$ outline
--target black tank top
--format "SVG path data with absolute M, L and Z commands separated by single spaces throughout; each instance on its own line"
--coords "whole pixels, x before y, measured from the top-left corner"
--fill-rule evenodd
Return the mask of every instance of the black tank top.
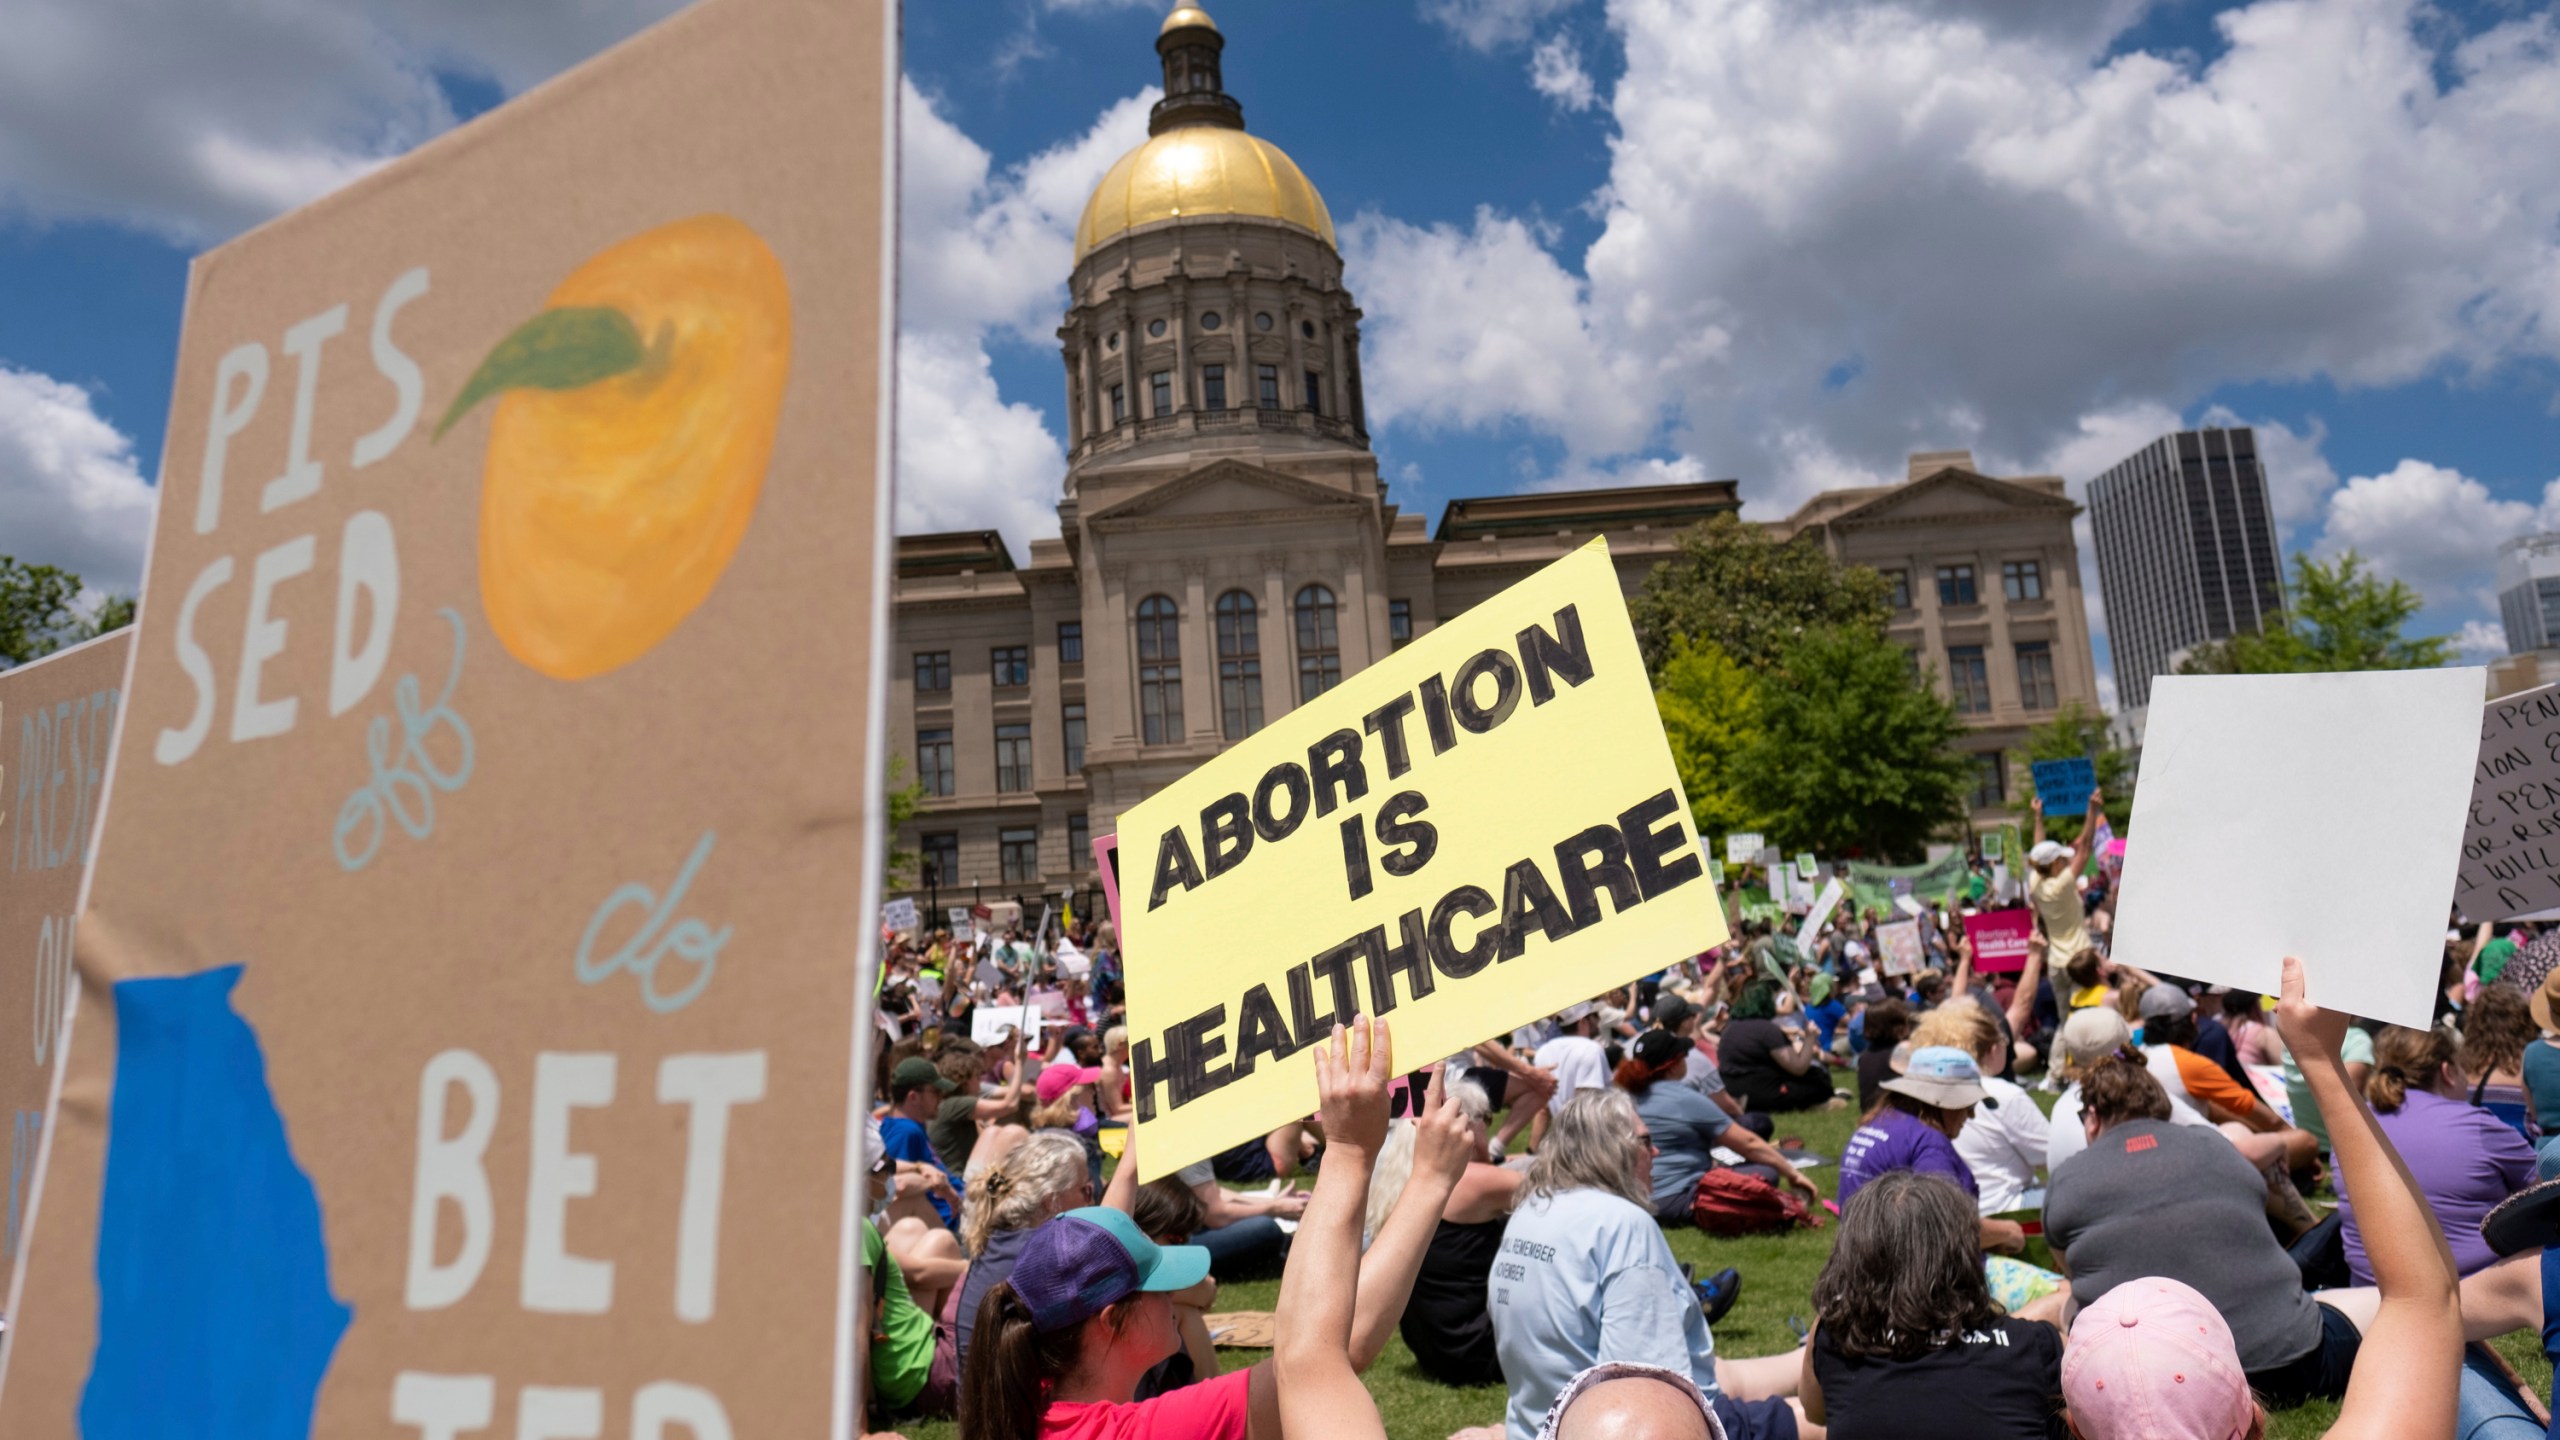
M 1472 1225 L 1440 1221 L 1426 1251 L 1399 1330 L 1424 1372 L 1443 1383 L 1469 1386 L 1502 1382 L 1487 1301 L 1487 1285 L 1507 1220 L 1499 1217 Z

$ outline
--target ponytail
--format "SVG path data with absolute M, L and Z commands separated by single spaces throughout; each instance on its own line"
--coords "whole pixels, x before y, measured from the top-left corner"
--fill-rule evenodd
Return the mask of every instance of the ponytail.
M 1043 1336 L 1034 1326 L 1032 1313 L 1007 1280 L 984 1296 L 965 1363 L 959 1420 L 960 1440 L 1023 1440 L 1038 1433 L 1051 1390 L 1070 1372 L 1080 1357 L 1084 1327 L 1080 1325 Z
M 2397 1112 L 2405 1103 L 2409 1089 L 2430 1089 L 2446 1066 L 2455 1064 L 2456 1052 L 2452 1039 L 2440 1030 L 2421 1030 L 2388 1026 L 2375 1040 L 2375 1066 L 2365 1082 L 2366 1099 L 2377 1113 Z
M 1658 1069 L 1631 1055 L 1619 1063 L 1612 1074 L 1613 1084 L 1633 1095 L 1642 1096 L 1669 1071 L 1670 1064 Z M 1685 1063 L 1687 1056 L 1674 1056 L 1674 1063 Z

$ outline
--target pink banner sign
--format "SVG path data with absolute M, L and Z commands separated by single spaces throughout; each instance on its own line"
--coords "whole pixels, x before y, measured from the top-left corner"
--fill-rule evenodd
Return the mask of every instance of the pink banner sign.
M 2033 913 L 2024 909 L 1986 912 L 1966 917 L 1964 923 L 1967 936 L 1974 948 L 1974 967 L 1977 973 L 2015 972 L 2023 970 L 2034 925 Z
M 1091 843 L 1115 936 L 1120 928 L 1120 903 L 1117 859 L 1118 837 L 1114 834 L 1094 839 Z

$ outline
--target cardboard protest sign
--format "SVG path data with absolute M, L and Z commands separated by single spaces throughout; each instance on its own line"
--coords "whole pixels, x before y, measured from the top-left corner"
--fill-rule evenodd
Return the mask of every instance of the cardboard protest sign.
M 1118 860 L 1119 856 L 1118 835 L 1098 837 L 1092 842 L 1098 877 L 1104 893 L 1108 916 L 1116 934 L 1121 930 L 1121 915 Z
M 1903 975 L 1917 974 L 1925 965 L 1926 952 L 1917 921 L 1907 919 L 1879 925 L 1876 932 L 1881 970 L 1886 974 Z
M 1741 866 L 1755 864 L 1766 845 L 1765 838 L 1759 832 L 1736 832 L 1725 836 L 1725 852 L 1726 864 Z
M 969 907 L 964 906 L 946 907 L 945 914 L 946 923 L 956 936 L 967 936 L 974 932 L 974 925 L 972 913 Z
M 2034 914 L 2027 909 L 1984 912 L 1964 917 L 1965 932 L 1974 949 L 1974 970 L 1978 973 L 2003 973 L 2023 970 L 2034 931 Z
M 2505 920 L 2560 906 L 2560 687 L 2545 687 L 2489 702 L 2483 710 L 2468 818 L 2454 898 L 2464 915 L 2475 921 Z
M 1843 884 L 1837 878 L 1826 881 L 1811 900 L 1804 920 L 1797 933 L 1797 943 L 1807 948 L 1818 938 L 1822 928 L 1846 894 Z
M 884 928 L 892 932 L 911 933 L 918 929 L 920 921 L 919 909 L 913 899 L 898 899 L 887 902 L 882 911 L 882 923 Z
M 1037 1042 L 1045 1012 L 1036 1004 L 1004 1007 L 980 1006 L 971 1011 L 972 1039 L 981 1046 L 991 1047 L 1004 1043 L 1009 1033 L 1020 1032 L 1028 1041 Z
M 1706 862 L 1710 884 L 1721 891 L 1726 882 L 1724 862 L 1709 857 Z
M 2114 958 L 2140 968 L 2271 995 L 2285 955 L 2307 962 L 2313 999 L 2330 1008 L 2418 1028 L 2431 1024 L 2448 898 L 2452 891 L 2477 758 L 2483 671 L 2464 669 L 2297 675 L 2164 677 L 2154 684 L 2132 831 L 2144 844 L 2128 852 L 2115 928 Z
M 1815 856 L 1810 852 L 1800 852 L 1796 857 L 1794 862 L 1797 879 L 1809 882 L 1819 879 L 1819 866 Z
M 0 871 L 0 1107 L 9 1127 L 5 1221 L 0 1221 L 0 1262 L 15 1263 L 29 1206 L 60 1053 L 59 1038 L 74 998 L 73 935 L 131 644 L 129 628 L 0 673 L 0 843 L 6 843 L 7 863 Z
M 1442 1057 L 1722 942 L 1727 938 L 1606 546 L 1597 540 L 1404 646 L 1123 814 L 1118 830 L 1127 856 L 1122 912 L 1140 1162 L 1151 1179 L 1310 1112 L 1316 1102 L 1309 1045 L 1358 1013 L 1389 1018 L 1399 1056 Z
M 1979 847 L 1982 858 L 1987 862 L 1996 864 L 2004 860 L 2004 831 L 1992 831 L 1983 833 L 1979 838 Z
M 851 1414 L 862 1177 L 852 1168 L 880 914 L 892 323 L 894 15 L 876 0 L 706 0 L 621 48 L 297 212 L 198 258 L 191 275 L 157 526 L 76 959 L 81 985 L 43 1186 L 15 1284 L 0 1434 L 501 1435 L 844 1435 Z
M 2031 767 L 2033 780 L 2044 811 L 2049 816 L 2078 815 L 2085 812 L 2097 783 L 2094 762 L 2089 756 L 2034 762 Z

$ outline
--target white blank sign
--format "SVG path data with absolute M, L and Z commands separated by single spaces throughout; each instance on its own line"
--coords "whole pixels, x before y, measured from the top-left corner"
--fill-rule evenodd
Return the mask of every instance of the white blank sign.
M 2313 1000 L 2332 1009 L 2418 1028 L 2429 1026 L 2477 755 L 2485 671 L 2466 669 L 2302 675 L 2164 677 L 2154 682 L 2115 930 L 2115 958 L 2141 968 L 2272 995 L 2287 954 L 2305 960 Z

